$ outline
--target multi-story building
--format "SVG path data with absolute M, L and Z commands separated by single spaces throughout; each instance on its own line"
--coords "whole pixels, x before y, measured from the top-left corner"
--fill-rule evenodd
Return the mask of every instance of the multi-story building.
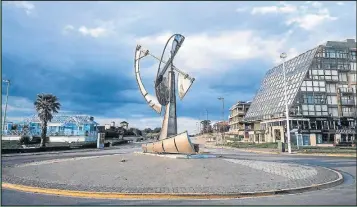
M 287 99 L 289 108 L 290 124 L 290 130 L 297 131 L 303 136 L 299 145 L 332 145 L 338 142 L 350 142 L 356 138 L 356 107 L 357 103 L 356 90 L 356 43 L 354 39 L 348 39 L 342 42 L 334 41 L 329 41 L 325 44 L 312 49 L 285 62 L 285 66 L 287 86 Z M 262 135 L 267 142 L 285 141 L 286 124 L 285 111 L 284 86 L 283 64 L 280 64 L 267 72 L 255 97 L 245 117 L 244 121 L 256 121 L 260 122 L 260 129 L 265 131 Z M 293 133 L 291 141 L 296 144 L 296 137 Z
M 245 115 L 247 112 L 250 106 L 251 102 L 249 101 L 238 101 L 237 103 L 232 106 L 229 110 L 230 110 L 229 121 L 229 131 L 227 132 L 227 136 L 238 139 L 242 141 L 249 138 L 248 131 L 252 129 L 250 123 L 243 120 Z
M 215 122 L 217 123 L 213 124 L 213 131 L 216 132 L 225 132 L 229 131 L 229 126 L 227 121 L 218 121 L 220 122 Z

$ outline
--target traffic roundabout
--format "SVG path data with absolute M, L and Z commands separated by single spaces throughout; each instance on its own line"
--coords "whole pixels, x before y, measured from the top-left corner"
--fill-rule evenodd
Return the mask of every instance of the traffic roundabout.
M 265 196 L 298 193 L 332 187 L 341 184 L 344 177 L 337 171 L 323 167 L 302 165 L 293 163 L 264 161 L 249 159 L 216 158 L 204 159 L 174 159 L 163 157 L 151 156 L 135 153 L 128 154 L 118 154 L 58 159 L 25 163 L 3 167 L 2 182 L 2 187 L 6 189 L 51 195 L 103 199 L 218 199 Z

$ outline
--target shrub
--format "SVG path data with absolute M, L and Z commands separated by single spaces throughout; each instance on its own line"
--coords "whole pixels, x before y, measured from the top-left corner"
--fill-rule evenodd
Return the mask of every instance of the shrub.
M 19 138 L 19 143 L 22 145 L 26 144 L 24 145 L 26 145 L 30 143 L 30 137 L 28 136 L 21 136 L 20 140 Z
M 31 143 L 36 144 L 40 144 L 41 142 L 41 137 L 37 136 L 33 136 L 32 141 L 31 139 Z

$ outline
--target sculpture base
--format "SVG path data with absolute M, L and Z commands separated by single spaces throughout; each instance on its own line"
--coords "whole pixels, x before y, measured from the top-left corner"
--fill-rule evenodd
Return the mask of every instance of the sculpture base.
M 170 137 L 169 137 L 165 139 L 150 143 L 143 144 L 142 147 L 144 153 L 163 153 L 182 154 L 194 154 L 198 152 L 198 145 L 193 145 L 188 135 L 187 131 L 184 132 Z

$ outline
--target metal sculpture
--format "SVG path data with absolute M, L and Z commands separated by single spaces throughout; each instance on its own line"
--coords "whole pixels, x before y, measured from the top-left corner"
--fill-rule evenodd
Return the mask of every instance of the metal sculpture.
M 178 91 L 180 99 L 182 100 L 190 88 L 195 79 L 180 70 L 173 65 L 173 61 L 185 38 L 183 35 L 175 34 L 170 37 L 165 46 L 162 53 L 161 58 L 159 58 L 151 53 L 140 45 L 137 45 L 135 52 L 135 74 L 139 89 L 149 106 L 159 114 L 161 114 L 163 106 L 165 108 L 165 112 L 159 139 L 158 141 L 151 143 L 143 144 L 142 147 L 144 152 L 155 153 L 179 153 L 192 154 L 198 151 L 192 143 L 186 131 L 177 135 L 176 95 L 175 86 L 176 88 L 175 73 L 176 71 L 178 74 Z M 144 58 L 149 56 L 159 61 L 159 66 L 157 72 L 155 83 L 155 91 L 156 97 L 149 94 L 143 85 L 140 74 L 140 61 Z M 172 40 L 171 48 L 168 60 L 166 61 L 163 59 L 167 51 L 167 47 Z

